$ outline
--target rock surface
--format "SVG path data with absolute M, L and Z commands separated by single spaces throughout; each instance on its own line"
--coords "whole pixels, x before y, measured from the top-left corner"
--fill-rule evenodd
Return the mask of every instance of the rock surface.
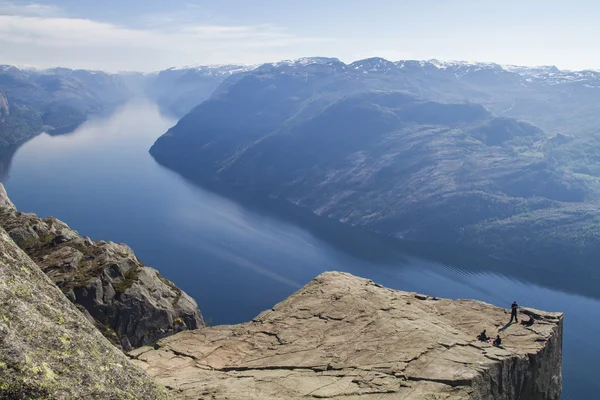
M 543 400 L 557 399 L 561 393 L 562 331 L 562 314 L 524 310 L 536 318 L 534 326 L 511 325 L 500 334 L 504 341 L 501 349 L 475 339 L 476 335 L 484 329 L 492 336 L 509 321 L 508 311 L 477 301 L 439 299 L 385 288 L 370 281 L 342 273 L 324 273 L 289 298 L 247 323 L 231 326 L 219 326 L 181 333 L 159 341 L 155 348 L 145 347 L 129 353 L 139 365 L 181 399 L 299 399 L 308 397 L 334 399 L 445 399 Z
M 29 399 L 169 399 L 168 391 L 156 384 L 140 369 L 133 365 L 122 352 L 109 343 L 61 292 L 30 258 L 14 243 L 4 229 L 0 228 L 0 399 L 12 400 Z M 4 193 L 0 188 L 0 199 Z
M 33 214 L 17 212 L 0 183 L 0 223 L 17 245 L 25 251 L 80 310 L 115 344 L 125 350 L 130 350 L 134 347 L 152 344 L 161 338 L 186 329 L 196 329 L 204 325 L 201 313 L 195 301 L 171 282 L 164 278 L 156 270 L 142 264 L 128 246 L 104 241 L 93 241 L 87 237 L 83 238 L 64 223 L 54 218 L 40 218 Z

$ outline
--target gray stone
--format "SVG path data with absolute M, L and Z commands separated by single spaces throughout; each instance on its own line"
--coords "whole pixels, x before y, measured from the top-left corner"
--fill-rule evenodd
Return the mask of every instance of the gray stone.
M 158 385 L 139 368 L 132 364 L 125 355 L 106 340 L 98 331 L 26 254 L 19 248 L 4 230 L 0 227 L 0 399 L 129 399 L 134 400 L 169 399 L 168 391 Z
M 36 231 L 28 227 L 18 227 L 10 231 L 10 237 L 21 247 L 28 247 L 32 244 L 38 242 L 40 239 Z
M 5 207 L 14 208 L 14 205 L 9 198 L 5 189 L 3 185 L 0 185 L 0 207 Z
M 48 266 L 50 268 L 65 270 L 70 270 L 77 269 L 81 262 L 83 258 L 83 254 L 75 248 L 69 246 L 65 246 L 56 251 L 49 254 L 44 261 L 44 265 Z
M 507 323 L 505 310 L 482 302 L 467 300 L 432 299 L 428 297 L 384 288 L 369 281 L 342 273 L 324 273 L 284 301 L 247 323 L 230 326 L 219 326 L 183 332 L 159 341 L 155 347 L 139 349 L 128 354 L 160 383 L 173 390 L 174 396 L 184 399 L 212 398 L 219 399 L 259 399 L 264 400 L 313 398 L 370 400 L 389 399 L 556 400 L 561 393 L 562 331 L 562 314 L 541 312 L 533 329 L 516 323 L 501 333 L 504 345 L 500 348 L 477 340 L 476 336 L 485 328 L 491 335 Z

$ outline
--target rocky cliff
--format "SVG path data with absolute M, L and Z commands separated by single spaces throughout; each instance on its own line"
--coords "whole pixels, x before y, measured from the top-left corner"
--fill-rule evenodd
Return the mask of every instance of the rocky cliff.
M 130 353 L 137 363 L 181 399 L 298 399 L 307 397 L 334 399 L 404 399 L 543 400 L 558 399 L 561 391 L 562 314 L 524 309 L 524 313 L 535 316 L 535 323 L 529 327 L 517 324 L 505 327 L 510 317 L 506 310 L 477 301 L 440 299 L 384 288 L 370 281 L 342 273 L 324 273 L 289 298 L 247 323 L 231 326 L 219 326 L 180 333 L 160 341 L 154 348 L 144 347 Z M 502 327 L 502 348 L 478 341 L 475 336 L 484 329 L 494 336 Z
M 88 320 L 76 308 L 28 256 L 18 247 L 0 226 L 0 400 L 48 399 L 165 399 L 169 397 L 165 389 L 156 384 L 140 369 L 131 364 L 124 354 L 108 342 Z M 6 198 L 0 198 L 0 203 L 6 203 Z
M 82 237 L 64 223 L 52 217 L 40 218 L 33 214 L 18 212 L 7 196 L 4 188 L 0 183 L 0 224 L 20 248 L 30 256 L 48 276 L 100 331 L 116 345 L 126 350 L 156 342 L 160 338 L 183 330 L 200 328 L 204 325 L 201 313 L 195 301 L 171 282 L 163 277 L 156 270 L 142 264 L 128 246 L 104 241 L 93 241 L 86 237 Z

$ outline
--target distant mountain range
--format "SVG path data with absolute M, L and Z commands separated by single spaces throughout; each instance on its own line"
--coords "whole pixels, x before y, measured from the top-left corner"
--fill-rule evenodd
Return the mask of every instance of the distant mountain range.
M 87 119 L 88 115 L 96 113 L 122 103 L 132 95 L 121 78 L 104 72 L 58 68 L 44 70 L 24 69 L 12 66 L 0 65 L 0 148 L 17 144 L 43 131 L 58 133 L 71 130 Z
M 0 149 L 20 143 L 43 131 L 56 134 L 70 131 L 86 120 L 91 114 L 109 110 L 125 102 L 135 96 L 145 96 L 156 102 L 163 111 L 177 117 L 182 117 L 194 107 L 210 97 L 214 91 L 224 80 L 237 73 L 249 71 L 255 67 L 237 66 L 193 66 L 181 68 L 172 68 L 154 73 L 127 72 L 112 74 L 99 71 L 75 70 L 64 68 L 40 69 L 0 65 Z
M 179 118 L 183 116 L 196 106 L 209 98 L 212 94 L 223 81 L 236 73 L 245 72 L 253 68 L 235 65 L 226 65 L 224 66 L 192 66 L 181 68 L 171 68 L 160 72 L 153 76 L 147 87 L 147 93 L 163 110 L 168 112 Z
M 460 101 L 465 98 L 482 104 L 496 114 L 527 120 L 537 115 L 532 122 L 551 132 L 570 132 L 574 128 L 565 122 L 564 114 L 573 114 L 577 117 L 577 126 L 583 131 L 593 131 L 596 126 L 594 102 L 598 100 L 598 90 L 600 86 L 600 71 L 563 71 L 553 66 L 525 67 L 483 63 L 402 60 L 393 62 L 378 58 L 367 59 L 345 64 L 334 58 L 310 57 L 260 65 L 195 65 L 171 68 L 153 73 L 126 72 L 115 74 L 93 71 L 58 68 L 44 70 L 0 65 L 0 147 L 29 138 L 32 132 L 38 133 L 41 129 L 58 132 L 71 129 L 86 118 L 88 114 L 122 103 L 134 95 L 147 96 L 157 103 L 163 111 L 180 118 L 207 99 L 227 80 L 229 84 L 251 71 L 262 72 L 275 68 L 288 71 L 314 67 L 319 65 L 334 68 L 339 72 L 353 70 L 366 78 L 375 75 L 388 81 L 414 79 L 411 83 L 405 82 L 417 96 L 430 97 Z M 443 88 L 436 93 L 431 90 L 441 81 L 460 89 Z M 568 96 L 577 90 L 578 104 L 570 103 Z M 9 106 L 13 108 L 13 118 L 6 117 Z M 52 114 L 61 116 L 53 119 Z
M 564 71 L 553 66 L 525 67 L 486 63 L 369 59 L 347 64 L 333 58 L 317 57 L 259 65 L 190 66 L 151 73 L 109 73 L 59 68 L 44 70 L 0 66 L 0 148 L 21 142 L 42 131 L 61 133 L 73 129 L 91 114 L 107 110 L 139 94 L 157 101 L 162 110 L 182 119 L 150 149 L 156 160 L 192 179 L 221 181 L 296 204 L 315 213 L 396 237 L 423 242 L 458 243 L 500 256 L 540 259 L 563 265 L 577 259 L 583 264 L 599 261 L 600 225 L 600 71 Z
M 589 70 L 581 71 L 560 70 L 554 66 L 527 67 L 484 63 L 403 60 L 394 62 L 379 58 L 360 60 L 347 65 L 335 58 L 314 57 L 253 66 L 225 65 L 172 68 L 153 74 L 147 74 L 146 92 L 166 110 L 180 118 L 211 95 L 224 80 L 232 81 L 247 73 L 263 73 L 273 68 L 287 72 L 309 70 L 322 67 L 333 73 L 364 75 L 361 79 L 382 81 L 378 86 L 384 89 L 386 82 L 396 87 L 402 79 L 402 90 L 410 90 L 414 95 L 453 101 L 461 101 L 465 99 L 482 104 L 497 115 L 517 118 L 530 121 L 551 132 L 571 132 L 574 128 L 565 120 L 577 117 L 577 127 L 584 131 L 594 130 L 597 124 L 595 103 L 600 99 L 600 71 Z M 570 101 L 573 94 L 577 97 L 575 103 Z
M 595 71 L 561 71 L 554 67 L 529 68 L 480 63 L 425 61 L 391 62 L 378 57 L 347 64 L 331 58 L 307 58 L 298 60 L 267 64 L 226 77 L 210 98 L 192 110 L 153 145 L 151 152 L 158 161 L 192 179 L 222 181 L 308 208 L 318 214 L 401 238 L 425 242 L 460 243 L 498 256 L 549 261 L 559 266 L 576 261 L 585 264 L 600 259 L 600 182 L 600 73 Z

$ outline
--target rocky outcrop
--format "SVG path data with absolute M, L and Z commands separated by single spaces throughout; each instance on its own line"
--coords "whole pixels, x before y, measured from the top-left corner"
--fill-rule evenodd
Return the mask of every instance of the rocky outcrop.
M 18 247 L 4 230 L 0 227 L 0 400 L 48 399 L 169 399 L 168 392 L 157 384 L 140 369 L 132 364 L 123 353 L 108 342 L 98 331 L 76 308 L 28 256 Z M 0 190 L 0 202 L 3 194 Z
M 0 223 L 17 245 L 22 248 L 81 311 L 115 344 L 126 350 L 156 342 L 160 338 L 188 329 L 197 329 L 204 325 L 202 316 L 195 301 L 171 282 L 163 277 L 156 270 L 142 264 L 128 246 L 104 241 L 93 241 L 86 237 L 82 237 L 64 223 L 54 218 L 40 218 L 33 214 L 17 212 L 0 183 Z
M 402 399 L 543 400 L 558 399 L 561 391 L 562 314 L 528 310 L 524 312 L 534 316 L 536 322 L 530 327 L 516 324 L 505 327 L 510 316 L 506 310 L 479 301 L 439 299 L 385 288 L 370 281 L 342 273 L 324 273 L 289 298 L 247 323 L 231 326 L 219 326 L 181 333 L 162 340 L 153 348 L 145 347 L 131 352 L 130 356 L 160 383 L 171 389 L 175 396 L 184 399 L 297 399 L 308 397 L 334 399 Z M 486 328 L 489 335 L 495 335 L 501 328 L 502 348 L 476 340 L 477 334 Z

